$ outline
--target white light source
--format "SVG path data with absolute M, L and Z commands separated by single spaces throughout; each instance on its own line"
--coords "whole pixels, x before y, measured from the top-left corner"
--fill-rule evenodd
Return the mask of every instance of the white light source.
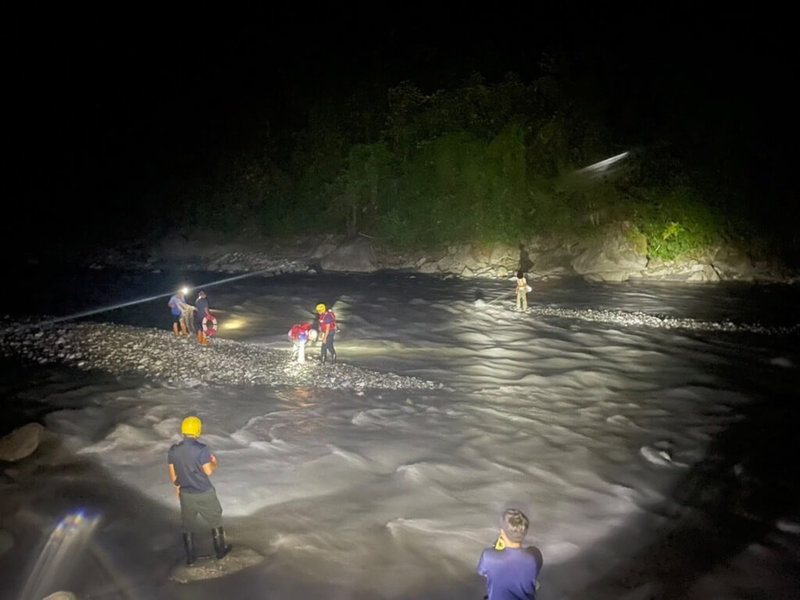
M 596 175 L 601 174 L 608 170 L 611 166 L 627 157 L 630 153 L 627 151 L 622 153 L 592 164 L 579 170 L 580 173 L 588 173 L 592 175 Z

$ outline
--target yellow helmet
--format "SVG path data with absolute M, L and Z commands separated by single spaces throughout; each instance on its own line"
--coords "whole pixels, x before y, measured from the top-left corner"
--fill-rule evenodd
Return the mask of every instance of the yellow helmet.
M 202 429 L 202 422 L 198 417 L 194 416 L 190 416 L 183 419 L 181 426 L 181 435 L 189 435 L 195 437 L 199 437 Z
M 326 305 L 321 303 L 316 305 L 316 312 L 321 313 L 325 312 L 326 310 Z

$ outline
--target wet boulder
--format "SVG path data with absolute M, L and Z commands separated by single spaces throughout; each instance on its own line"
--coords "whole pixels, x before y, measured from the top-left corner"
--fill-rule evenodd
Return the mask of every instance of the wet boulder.
M 264 556 L 252 549 L 238 545 L 234 543 L 231 551 L 223 558 L 218 560 L 212 556 L 199 556 L 194 564 L 189 566 L 182 564 L 174 567 L 170 575 L 170 579 L 178 583 L 188 583 L 210 579 L 214 579 L 227 576 L 264 561 Z
M 581 252 L 573 260 L 571 265 L 576 273 L 591 281 L 600 281 L 619 282 L 628 280 L 631 274 L 641 273 L 647 267 L 646 245 L 641 242 L 634 228 L 628 224 L 622 223 L 607 228 L 604 235 L 600 235 L 586 242 Z
M 29 423 L 24 426 L 14 430 L 9 434 L 0 439 L 0 460 L 10 462 L 16 462 L 29 456 L 35 452 L 39 446 L 44 432 L 44 427 L 38 423 Z
M 373 272 L 377 270 L 377 262 L 371 241 L 363 237 L 356 237 L 341 244 L 332 251 L 320 259 L 320 265 L 324 270 L 346 272 Z

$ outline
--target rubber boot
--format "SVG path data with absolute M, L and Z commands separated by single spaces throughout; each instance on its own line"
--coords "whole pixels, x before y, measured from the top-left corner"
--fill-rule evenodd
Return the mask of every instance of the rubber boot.
M 172 327 L 175 336 L 179 336 L 179 334 L 178 323 L 173 323 Z
M 183 538 L 184 546 L 186 557 L 186 564 L 191 565 L 195 562 L 196 558 L 194 548 L 193 537 L 192 533 L 183 532 Z
M 181 329 L 181 333 L 184 335 L 188 335 L 188 331 L 187 326 L 185 320 L 182 319 L 180 322 Z
M 333 350 L 331 350 L 331 363 L 334 364 L 336 363 L 336 352 Z
M 221 526 L 216 528 L 212 529 L 212 534 L 214 547 L 217 559 L 220 559 L 227 555 L 231 550 L 232 546 L 226 544 L 224 528 Z

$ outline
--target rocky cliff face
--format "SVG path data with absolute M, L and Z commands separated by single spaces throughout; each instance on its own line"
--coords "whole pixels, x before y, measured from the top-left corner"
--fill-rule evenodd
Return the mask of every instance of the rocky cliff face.
M 591 281 L 616 282 L 643 280 L 708 283 L 726 280 L 791 283 L 800 281 L 800 276 L 776 262 L 754 261 L 745 252 L 733 247 L 710 247 L 703 252 L 683 260 L 667 262 L 648 258 L 645 245 L 625 222 L 609 226 L 594 238 L 577 240 L 557 238 L 534 237 L 515 246 L 504 244 L 488 245 L 460 244 L 414 252 L 398 252 L 385 249 L 366 236 L 349 239 L 333 236 L 284 238 L 280 239 L 223 239 L 201 236 L 166 239 L 150 247 L 133 250 L 115 250 L 96 255 L 91 261 L 94 266 L 115 265 L 167 268 L 178 266 L 182 268 L 231 272 L 262 271 L 275 273 L 306 271 L 371 272 L 383 269 L 406 270 L 435 274 L 485 278 L 507 278 L 521 268 L 530 279 L 548 279 L 569 276 L 581 276 Z

